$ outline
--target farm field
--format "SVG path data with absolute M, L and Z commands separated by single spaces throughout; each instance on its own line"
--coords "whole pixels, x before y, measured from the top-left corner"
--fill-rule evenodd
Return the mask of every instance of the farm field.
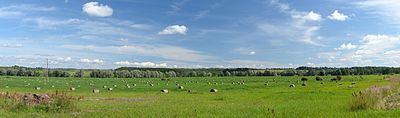
M 370 76 L 343 76 L 341 81 L 337 82 L 330 81 L 330 77 L 323 77 L 323 85 L 313 77 L 308 77 L 307 86 L 301 86 L 300 77 L 213 77 L 173 78 L 169 80 L 162 80 L 158 78 L 139 78 L 135 79 L 129 78 L 124 79 L 120 78 L 48 78 L 50 79 L 35 77 L 1 77 L 0 82 L 0 92 L 36 93 L 40 94 L 57 91 L 64 91 L 73 96 L 81 96 L 84 98 L 76 102 L 76 110 L 63 113 L 20 111 L 16 112 L 3 109 L 0 109 L 0 117 L 98 117 L 250 117 L 362 117 L 396 117 L 400 116 L 400 110 L 368 110 L 350 111 L 349 104 L 353 92 L 362 91 L 373 85 L 381 86 L 390 83 L 382 78 L 384 76 L 372 75 Z M 92 89 L 99 89 L 100 93 L 92 93 Z M 211 93 L 209 89 L 217 89 L 219 92 Z M 161 93 L 161 89 L 167 89 L 169 93 Z M 69 87 L 74 87 L 76 91 L 71 91 Z M 176 83 L 185 88 L 179 89 Z M 289 87 L 290 83 L 296 85 L 295 87 Z M 109 92 L 107 88 L 114 88 Z M 352 81 L 357 83 L 351 86 Z M 35 87 L 40 87 L 40 90 L 36 90 Z

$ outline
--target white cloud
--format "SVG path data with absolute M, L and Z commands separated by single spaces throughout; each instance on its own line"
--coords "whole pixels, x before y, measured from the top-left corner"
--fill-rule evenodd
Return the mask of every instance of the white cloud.
M 82 10 L 90 16 L 104 17 L 111 16 L 113 13 L 113 9 L 107 5 L 100 4 L 97 2 L 89 2 L 85 4 L 84 3 Z
M 130 40 L 126 38 L 121 38 L 117 40 L 124 42 L 128 42 Z
M 289 22 L 272 23 L 262 23 L 258 25 L 258 27 L 271 35 L 277 36 L 277 33 L 280 37 L 281 36 L 290 40 L 300 41 L 304 43 L 316 46 L 325 46 L 317 41 L 323 38 L 322 37 L 317 35 L 317 31 L 318 32 L 320 28 L 320 24 L 317 23 L 323 20 L 320 14 L 316 13 L 313 11 L 308 12 L 300 11 L 293 9 L 287 4 L 283 3 L 280 3 L 279 0 L 270 0 L 270 3 L 278 7 L 280 11 L 286 14 L 291 16 L 291 18 Z
M 83 58 L 83 59 L 78 60 L 83 63 L 87 63 L 96 64 L 102 64 L 105 62 L 103 60 L 99 59 L 94 59 L 90 60 L 92 59 Z
M 161 63 L 145 62 L 134 62 L 124 61 L 120 61 L 118 62 L 114 62 L 115 65 L 123 66 L 127 66 L 142 67 L 167 67 L 167 64 L 165 63 Z
M 1 44 L 0 47 L 7 48 L 21 48 L 24 46 L 22 44 L 16 43 L 18 44 L 5 43 L 3 44 Z
M 52 30 L 57 29 L 63 26 L 75 24 L 78 24 L 83 22 L 85 21 L 81 21 L 83 20 L 73 18 L 64 20 L 57 20 L 41 17 L 37 18 L 28 18 L 23 20 L 23 22 L 32 22 L 36 24 L 39 29 L 50 29 Z
M 156 45 L 136 44 L 136 45 L 114 46 L 104 46 L 82 45 L 63 45 L 62 47 L 70 49 L 89 51 L 116 54 L 134 55 L 138 55 L 156 57 L 167 59 L 182 61 L 193 62 L 206 62 L 210 60 L 210 59 L 214 59 L 214 57 L 205 55 L 201 52 L 188 49 L 181 47 L 165 45 Z
M 339 48 L 335 48 L 336 52 L 326 52 L 324 56 L 323 53 L 319 53 L 318 56 L 327 59 L 333 63 L 336 63 L 336 66 L 393 66 L 400 66 L 400 61 L 397 59 L 400 58 L 400 48 L 396 46 L 400 45 L 400 36 L 376 35 L 365 35 L 359 42 L 357 46 L 350 43 L 344 44 Z
M 343 21 L 347 20 L 347 19 L 350 17 L 346 15 L 342 13 L 341 13 L 337 10 L 336 10 L 329 16 L 327 17 L 332 20 Z
M 72 58 L 70 57 L 57 57 L 56 60 L 58 61 L 67 62 L 72 61 Z
M 56 9 L 55 7 L 47 7 L 41 6 L 30 4 L 23 4 L 19 5 L 14 5 L 2 7 L 0 7 L 0 18 L 11 18 L 13 17 L 22 16 L 31 12 L 43 12 L 52 11 Z
M 308 14 L 302 17 L 303 19 L 313 21 L 320 21 L 322 19 L 320 14 L 313 12 L 315 11 L 310 11 Z
M 230 65 L 220 65 L 218 66 L 229 68 L 245 67 L 246 68 L 263 68 L 280 67 L 284 67 L 281 65 L 273 62 L 267 61 L 251 60 L 234 59 L 234 60 L 225 61 L 225 62 Z
M 185 35 L 187 32 L 188 28 L 184 25 L 173 25 L 166 27 L 165 29 L 157 34 L 161 35 L 165 35 L 176 34 L 180 34 Z
M 364 0 L 356 2 L 353 3 L 356 7 L 361 9 L 365 11 L 370 14 L 374 17 L 379 18 L 386 21 L 390 24 L 395 24 L 399 25 L 400 23 L 400 12 L 398 12 L 398 8 L 400 8 L 400 2 L 397 0 Z
M 339 47 L 334 49 L 337 50 L 348 50 L 355 49 L 357 46 L 350 43 L 344 44 L 346 43 L 343 44 Z
M 255 51 L 251 51 L 249 54 L 249 55 L 253 55 L 257 53 Z
M 255 55 L 256 54 L 256 50 L 255 52 L 254 49 L 241 47 L 239 48 L 234 49 L 234 52 L 237 53 L 247 55 Z

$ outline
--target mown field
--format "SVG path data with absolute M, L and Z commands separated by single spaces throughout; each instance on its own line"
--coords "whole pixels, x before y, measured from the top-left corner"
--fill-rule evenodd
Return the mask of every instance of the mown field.
M 365 110 L 351 111 L 349 105 L 351 101 L 353 92 L 362 91 L 373 85 L 381 86 L 390 83 L 382 78 L 384 76 L 374 75 L 372 76 L 343 76 L 340 82 L 329 81 L 332 77 L 323 77 L 324 81 L 316 81 L 314 77 L 308 77 L 307 86 L 301 86 L 300 77 L 220 77 L 172 78 L 168 81 L 163 81 L 158 78 L 128 79 L 114 78 L 48 78 L 50 79 L 35 77 L 0 77 L 0 92 L 36 93 L 41 94 L 58 91 L 65 91 L 72 96 L 81 96 L 84 98 L 76 102 L 76 109 L 72 111 L 63 113 L 29 111 L 12 111 L 4 109 L 0 109 L 0 117 L 208 117 L 296 117 L 363 117 L 400 117 L 400 109 L 388 110 Z M 92 93 L 92 89 L 99 89 L 101 93 Z M 162 93 L 160 89 L 168 89 L 170 93 Z M 211 93 L 209 89 L 218 89 L 217 93 Z M 185 89 L 179 89 L 176 84 L 180 84 Z M 68 90 L 71 86 L 77 89 L 74 91 Z M 295 84 L 295 87 L 289 87 L 290 84 Z M 112 92 L 106 89 L 112 87 Z M 36 90 L 35 87 L 40 87 L 40 90 Z M 357 82 L 353 86 L 351 82 Z M 1 106 L 5 102 L 0 102 Z M 190 94 L 187 90 L 191 90 Z

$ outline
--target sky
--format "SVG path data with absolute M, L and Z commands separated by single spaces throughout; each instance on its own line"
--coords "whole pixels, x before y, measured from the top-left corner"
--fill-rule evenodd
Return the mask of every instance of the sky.
M 86 68 L 109 69 L 125 66 L 134 67 L 191 68 L 234 68 L 238 67 L 259 68 L 274 68 L 278 67 L 293 68 L 301 66 L 319 67 L 321 66 L 336 67 L 367 66 L 400 66 L 400 37 L 399 33 L 400 23 L 400 2 L 393 0 L 251 0 L 99 0 L 95 1 L 81 0 L 1 0 L 0 5 L 0 66 L 10 66 L 17 65 L 31 67 L 45 67 L 48 58 L 50 68 Z

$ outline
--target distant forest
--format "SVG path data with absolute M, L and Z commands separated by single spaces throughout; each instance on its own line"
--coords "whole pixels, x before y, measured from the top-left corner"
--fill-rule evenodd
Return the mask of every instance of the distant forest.
M 241 68 L 230 68 L 226 69 L 222 68 L 201 68 L 197 69 L 185 68 L 149 68 L 127 67 L 123 67 L 115 69 L 55 69 L 37 68 L 33 68 L 18 66 L 14 66 L 10 67 L 0 67 L 0 75 L 5 76 L 21 76 L 44 77 L 82 77 L 105 78 L 109 78 L 113 77 L 122 78 L 157 78 L 180 77 L 206 77 L 229 76 L 326 76 L 333 75 L 331 76 L 346 75 L 371 75 L 394 74 L 400 74 L 400 67 L 351 67 L 345 68 L 323 67 L 304 67 L 306 66 L 295 68 L 269 68 L 263 69 Z

